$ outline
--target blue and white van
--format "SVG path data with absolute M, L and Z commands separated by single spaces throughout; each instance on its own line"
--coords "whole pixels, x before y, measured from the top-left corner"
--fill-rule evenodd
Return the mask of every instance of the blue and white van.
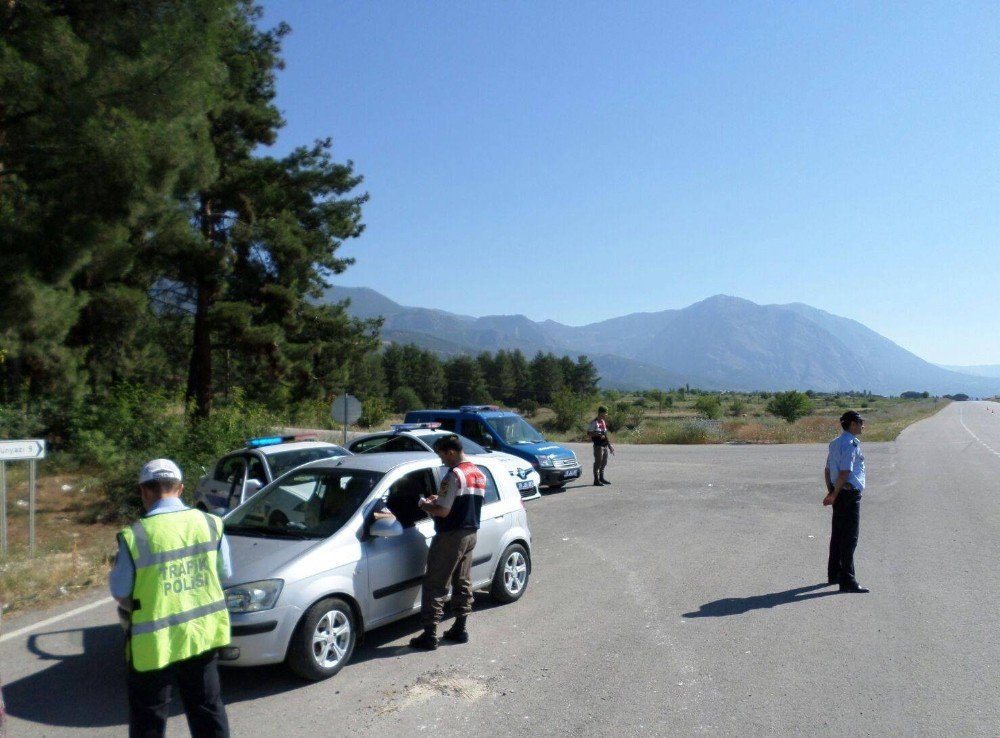
M 561 487 L 568 482 L 581 476 L 581 464 L 573 451 L 555 443 L 546 441 L 540 433 L 515 412 L 503 410 L 493 405 L 469 405 L 454 409 L 433 409 L 409 411 L 404 418 L 406 423 L 437 422 L 442 430 L 454 432 L 471 439 L 484 447 L 518 456 L 531 463 L 541 476 L 541 483 L 551 489 Z

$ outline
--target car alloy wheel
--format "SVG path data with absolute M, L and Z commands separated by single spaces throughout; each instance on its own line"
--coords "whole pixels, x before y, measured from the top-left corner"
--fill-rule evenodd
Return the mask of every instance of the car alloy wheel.
M 313 634 L 313 656 L 320 668 L 329 669 L 337 666 L 346 655 L 352 636 L 350 623 L 346 615 L 341 610 L 331 610 L 323 615 L 317 624 Z
M 530 574 L 530 562 L 527 551 L 521 544 L 516 543 L 511 545 L 504 551 L 494 576 L 494 580 L 491 589 L 491 596 L 496 600 L 503 603 L 514 602 L 522 596 L 527 586 Z
M 310 680 L 324 679 L 335 674 L 349 661 L 354 649 L 356 637 L 353 612 L 348 604 L 339 598 L 329 598 L 313 604 L 303 617 L 289 650 L 288 664 L 296 674 Z

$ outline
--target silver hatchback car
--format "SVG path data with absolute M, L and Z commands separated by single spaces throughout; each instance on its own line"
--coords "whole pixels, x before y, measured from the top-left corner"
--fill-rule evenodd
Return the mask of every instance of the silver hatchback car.
M 246 666 L 286 662 L 296 674 L 316 681 L 334 675 L 348 662 L 362 633 L 418 612 L 429 544 L 434 532 L 433 521 L 418 506 L 419 497 L 435 494 L 447 469 L 427 454 L 387 453 L 325 459 L 302 466 L 276 480 L 224 517 L 234 573 L 224 584 L 232 625 L 232 643 L 222 654 L 223 664 Z M 474 461 L 488 480 L 471 572 L 475 589 L 487 588 L 494 599 L 506 603 L 518 600 L 527 587 L 531 566 L 531 538 L 523 503 L 512 477 L 501 462 L 477 457 Z

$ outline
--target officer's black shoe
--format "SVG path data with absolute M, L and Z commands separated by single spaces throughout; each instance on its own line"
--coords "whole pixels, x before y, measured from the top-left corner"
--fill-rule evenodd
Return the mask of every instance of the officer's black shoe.
M 593 485 L 596 486 L 603 486 L 603 484 L 600 480 L 595 478 Z
M 456 624 L 442 634 L 442 639 L 457 643 L 469 643 L 469 635 L 467 631 L 464 627 L 460 628 Z
M 602 476 L 600 480 L 603 485 L 611 485 L 611 482 L 605 478 L 603 477 Z
M 840 592 L 849 593 L 869 593 L 871 590 L 856 583 L 847 585 L 841 584 L 839 590 Z
M 425 650 L 436 650 L 438 646 L 438 640 L 433 629 L 425 629 L 425 631 L 420 635 L 411 639 L 409 643 L 410 648 Z

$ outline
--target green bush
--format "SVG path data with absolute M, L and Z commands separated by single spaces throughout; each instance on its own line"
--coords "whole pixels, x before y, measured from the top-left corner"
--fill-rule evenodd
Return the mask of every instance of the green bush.
M 20 440 L 39 436 L 44 432 L 45 424 L 39 412 L 12 405 L 0 405 L 0 438 Z
M 722 409 L 720 401 L 716 395 L 702 395 L 694 402 L 693 407 L 701 417 L 708 419 L 717 419 L 722 417 Z
M 582 429 L 583 419 L 591 403 L 591 398 L 577 395 L 567 389 L 562 389 L 555 395 L 551 404 L 551 408 L 555 414 L 554 418 L 549 422 L 550 427 L 560 432 L 566 432 L 575 428 Z
M 527 418 L 533 417 L 537 412 L 539 408 L 539 403 L 533 399 L 529 398 L 526 398 L 517 403 L 517 409 L 520 414 Z
M 244 445 L 249 438 L 274 433 L 275 419 L 263 406 L 245 401 L 241 392 L 235 391 L 228 401 L 219 403 L 208 418 L 189 421 L 178 401 L 164 394 L 128 386 L 121 386 L 112 390 L 101 405 L 77 416 L 73 438 L 73 453 L 81 465 L 104 469 L 103 492 L 108 502 L 108 515 L 113 519 L 128 520 L 140 513 L 135 477 L 142 465 L 153 458 L 170 458 L 178 464 L 184 476 L 186 501 L 191 504 L 198 479 L 220 456 Z M 123 426 L 116 428 L 108 423 L 127 423 L 130 416 L 137 427 Z
M 729 404 L 727 408 L 727 413 L 733 417 L 739 417 L 745 413 L 747 409 L 747 403 L 742 397 L 734 397 Z
M 402 386 L 395 389 L 392 393 L 391 402 L 393 410 L 397 413 L 405 413 L 410 410 L 416 410 L 424 407 L 424 403 L 416 392 L 410 387 L 406 386 Z
M 792 424 L 799 418 L 804 417 L 812 412 L 812 404 L 806 394 L 792 390 L 784 393 L 776 393 L 766 405 L 767 412 Z
M 386 400 L 378 396 L 370 396 L 363 401 L 362 406 L 362 412 L 357 422 L 358 425 L 363 428 L 370 428 L 378 426 L 384 422 L 389 414 L 389 406 Z

